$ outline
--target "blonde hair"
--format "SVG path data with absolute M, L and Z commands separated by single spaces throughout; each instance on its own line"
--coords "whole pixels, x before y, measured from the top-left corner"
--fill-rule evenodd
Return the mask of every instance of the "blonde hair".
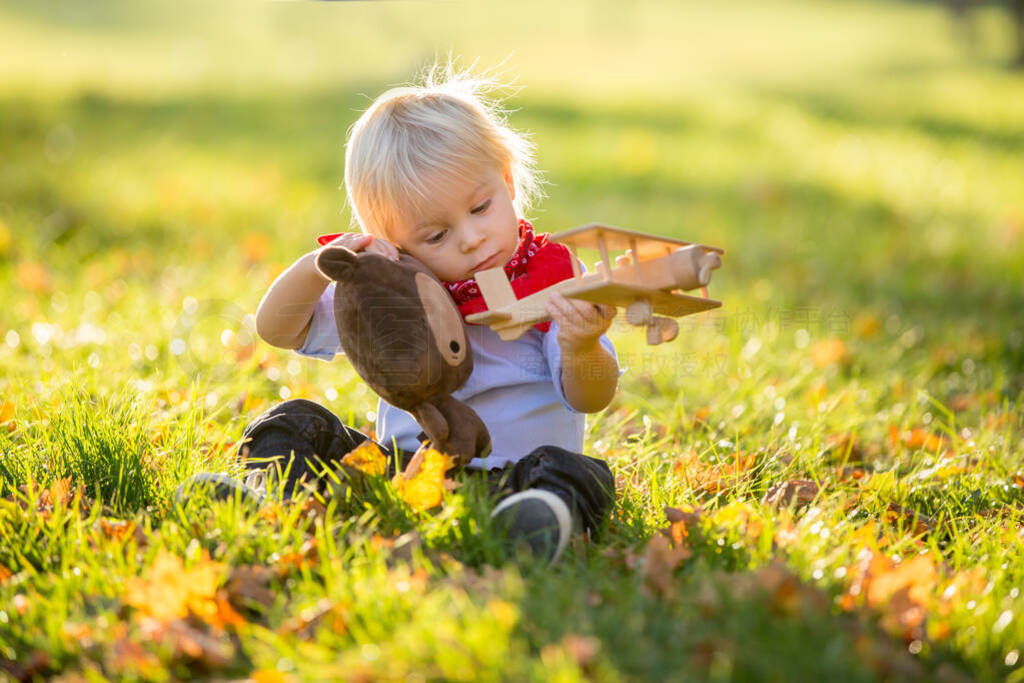
M 504 87 L 488 74 L 475 75 L 468 69 L 460 71 L 450 61 L 444 65 L 433 65 L 422 74 L 419 84 L 391 89 L 379 96 L 354 124 L 346 146 L 345 185 L 353 217 L 364 232 L 385 237 L 401 213 L 416 210 L 421 202 L 430 198 L 437 179 L 467 178 L 483 165 L 493 164 L 502 172 L 510 175 L 514 184 L 514 208 L 521 218 L 540 194 L 540 177 L 535 169 L 534 148 L 528 137 L 507 125 L 507 114 L 494 93 Z

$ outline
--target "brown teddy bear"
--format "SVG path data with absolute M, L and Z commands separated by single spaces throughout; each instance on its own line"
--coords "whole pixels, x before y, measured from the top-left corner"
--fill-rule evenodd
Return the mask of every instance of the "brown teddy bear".
M 415 258 L 403 252 L 397 262 L 375 253 L 355 252 L 341 246 L 322 249 L 315 264 L 322 273 L 338 283 L 335 291 L 334 308 L 340 344 L 356 371 L 379 396 L 389 403 L 412 414 L 433 446 L 464 464 L 474 457 L 485 457 L 490 450 L 490 438 L 486 427 L 474 410 L 449 395 L 465 383 L 473 370 L 473 359 L 461 316 L 451 297 L 433 274 Z

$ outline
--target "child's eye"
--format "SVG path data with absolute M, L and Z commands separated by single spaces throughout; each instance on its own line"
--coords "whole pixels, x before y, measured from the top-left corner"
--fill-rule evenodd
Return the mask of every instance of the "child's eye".
M 443 239 L 447 232 L 447 230 L 443 230 L 433 234 L 427 238 L 427 242 L 431 244 L 435 244 L 440 242 Z
M 483 202 L 472 209 L 471 212 L 473 214 L 480 214 L 486 211 L 489 206 L 490 206 L 491 200 L 489 199 Z

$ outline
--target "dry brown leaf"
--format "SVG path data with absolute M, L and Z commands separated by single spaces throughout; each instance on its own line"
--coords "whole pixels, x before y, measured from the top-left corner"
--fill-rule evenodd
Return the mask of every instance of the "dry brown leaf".
M 947 438 L 940 435 L 933 434 L 920 427 L 908 430 L 902 431 L 896 426 L 889 426 L 889 437 L 892 447 L 904 446 L 911 449 L 922 449 L 929 452 L 938 452 L 945 449 L 947 442 Z
M 82 649 L 90 649 L 95 643 L 93 627 L 86 623 L 74 622 L 64 622 L 61 626 L 61 634 L 68 645 Z
M 183 620 L 176 620 L 160 626 L 163 630 L 163 639 L 171 643 L 177 655 L 183 655 L 202 664 L 211 669 L 217 669 L 222 668 L 230 662 L 233 656 L 233 650 L 230 645 L 202 631 Z
M 726 456 L 725 461 L 713 464 L 702 461 L 694 450 L 690 448 L 674 465 L 674 473 L 684 481 L 689 489 L 702 489 L 710 493 L 726 491 L 739 483 L 754 464 L 757 458 L 757 454 L 745 454 L 739 451 Z
M 601 644 L 599 640 L 592 636 L 586 636 L 570 633 L 562 639 L 561 644 L 564 650 L 579 667 L 584 670 L 591 666 L 600 650 Z
M 868 552 L 859 563 L 850 569 L 851 582 L 846 594 L 839 600 L 843 609 L 851 610 L 863 599 L 867 606 L 880 613 L 880 623 L 884 629 L 909 641 L 922 638 L 925 634 L 925 624 L 929 608 L 935 601 L 940 577 L 936 566 L 928 555 L 919 555 L 897 564 L 882 553 Z
M 666 506 L 663 511 L 671 525 L 661 531 L 676 544 L 682 544 L 699 525 L 703 512 L 701 508 L 687 506 L 687 509 Z
M 928 533 L 935 527 L 936 523 L 932 518 L 907 507 L 894 503 L 890 503 L 887 509 L 882 515 L 882 519 L 890 524 L 894 524 L 901 520 L 913 525 L 913 534 L 918 535 Z
M 770 487 L 763 497 L 761 503 L 775 507 L 803 507 L 813 502 L 819 493 L 819 487 L 815 482 L 805 479 L 798 479 L 784 482 L 780 482 Z
M 284 576 L 294 571 L 315 566 L 321 561 L 316 538 L 307 538 L 303 543 L 298 552 L 290 552 L 276 556 L 271 558 L 277 566 L 277 575 Z
M 51 666 L 51 658 L 47 653 L 39 650 L 35 650 L 20 660 L 11 661 L 4 658 L 0 660 L 0 672 L 6 672 L 16 681 L 33 681 L 41 678 Z
M 851 432 L 834 434 L 826 438 L 826 445 L 834 460 L 839 460 L 845 463 L 859 463 L 864 461 L 864 450 L 857 435 Z
M 304 523 L 304 529 L 309 532 L 325 520 L 327 509 L 326 505 L 315 497 L 307 497 L 302 501 L 301 506 L 300 518 Z
M 311 639 L 320 625 L 325 624 L 335 633 L 341 635 L 347 632 L 346 619 L 346 609 L 342 606 L 327 598 L 323 598 L 315 604 L 303 610 L 297 615 L 286 621 L 279 627 L 278 632 L 283 635 L 293 635 L 306 640 Z
M 107 539 L 125 542 L 130 539 L 134 539 L 139 549 L 143 549 L 147 547 L 149 543 L 149 538 L 144 529 L 136 524 L 133 520 L 121 520 L 101 518 L 96 525 L 102 533 Z
M 264 609 L 271 607 L 275 601 L 275 595 L 268 587 L 275 573 L 270 568 L 262 565 L 244 565 L 233 568 L 225 586 L 227 598 L 232 604 L 241 609 L 251 608 L 254 604 Z
M 218 628 L 228 625 L 236 625 L 244 621 L 217 592 L 223 565 L 206 559 L 187 569 L 180 558 L 161 548 L 152 566 L 146 572 L 144 577 L 132 577 L 125 584 L 122 601 L 156 622 L 165 623 L 191 615 Z
M 711 413 L 709 406 L 704 406 L 695 411 L 693 418 L 693 426 L 698 427 L 707 423 Z
M 882 554 L 875 554 L 868 569 L 866 597 L 869 605 L 874 607 L 882 604 L 898 591 L 904 588 L 908 589 L 908 597 L 918 603 L 923 603 L 938 583 L 938 574 L 934 563 L 927 555 L 918 555 L 897 565 Z
M 693 644 L 691 654 L 691 659 L 693 666 L 699 670 L 706 671 L 709 669 L 714 661 L 716 653 L 720 650 L 727 649 L 723 646 L 723 642 L 715 639 L 702 639 Z
M 692 551 L 684 545 L 674 547 L 667 537 L 659 534 L 652 537 L 646 547 L 643 560 L 643 579 L 644 585 L 660 597 L 664 599 L 671 598 L 674 593 L 673 575 L 676 569 L 687 559 L 692 555 Z
M 30 477 L 27 482 L 19 487 L 20 491 L 30 497 L 38 490 L 36 509 L 42 513 L 49 514 L 56 507 L 66 507 L 78 497 L 79 501 L 83 502 L 84 488 L 83 484 L 73 490 L 71 486 L 71 477 L 66 477 L 54 481 L 49 487 L 41 488 L 38 482 Z
M 814 586 L 804 583 L 781 561 L 777 560 L 755 571 L 754 576 L 754 584 L 771 598 L 771 607 L 778 612 L 791 615 L 807 605 L 821 610 L 826 604 L 825 596 Z
M 860 467 L 847 465 L 836 469 L 836 477 L 838 481 L 843 482 L 851 480 L 858 481 L 862 479 L 867 475 L 866 470 Z

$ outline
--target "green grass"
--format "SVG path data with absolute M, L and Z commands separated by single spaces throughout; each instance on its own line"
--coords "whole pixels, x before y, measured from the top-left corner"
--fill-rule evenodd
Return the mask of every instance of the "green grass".
M 994 7 L 979 10 L 979 48 L 970 54 L 956 44 L 940 8 L 924 3 L 737 3 L 715 8 L 676 3 L 560 3 L 558 10 L 517 2 L 515 11 L 432 3 L 278 3 L 210 8 L 115 3 L 86 10 L 68 2 L 49 14 L 17 1 L 0 10 L 0 426 L 0 673 L 26 679 L 64 673 L 74 679 L 273 678 L 321 679 L 1020 680 L 1022 581 L 1024 310 L 1024 80 L 1002 66 L 1012 52 L 1008 22 Z M 362 494 L 249 507 L 196 500 L 180 510 L 171 499 L 178 483 L 198 470 L 236 471 L 231 447 L 248 421 L 283 397 L 305 396 L 327 404 L 348 424 L 369 429 L 376 400 L 344 361 L 327 364 L 273 349 L 255 338 L 252 311 L 277 272 L 324 234 L 347 226 L 340 185 L 344 134 L 371 96 L 449 49 L 520 74 L 511 122 L 533 133 L 550 195 L 531 218 L 546 232 L 599 221 L 721 246 L 727 252 L 710 290 L 724 308 L 682 320 L 679 340 L 654 348 L 621 320 L 611 330 L 625 373 L 612 406 L 589 419 L 585 451 L 607 459 L 618 481 L 618 503 L 599 542 L 577 541 L 557 568 L 507 564 L 488 525 L 486 487 L 474 477 L 431 513 L 414 513 L 382 482 L 370 482 Z M 239 616 L 154 621 L 130 599 L 132 585 L 170 557 L 215 576 L 214 596 Z M 761 502 L 772 487 L 794 480 L 814 481 L 819 491 L 800 508 Z M 700 512 L 675 526 L 677 555 L 657 541 L 668 506 Z

